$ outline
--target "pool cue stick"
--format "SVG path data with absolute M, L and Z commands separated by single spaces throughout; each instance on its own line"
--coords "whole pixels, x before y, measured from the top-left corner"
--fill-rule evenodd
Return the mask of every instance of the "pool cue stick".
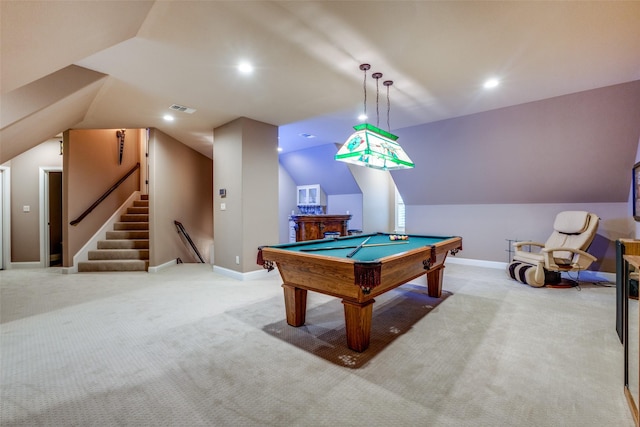
M 363 247 L 385 246 L 390 245 L 394 245 L 405 244 L 410 243 L 407 241 L 399 241 L 395 242 L 379 243 L 378 243 L 362 245 L 364 246 Z
M 300 251 L 318 251 L 331 250 L 346 249 L 355 248 L 358 246 L 356 245 L 351 245 L 347 246 L 339 246 L 325 247 L 305 248 L 301 248 Z
M 372 236 L 370 236 L 363 242 L 359 245 L 352 251 L 348 254 L 345 256 L 348 258 L 350 258 L 354 256 L 369 240 Z
M 358 245 L 349 245 L 347 246 L 336 246 L 326 247 L 304 248 L 300 249 L 300 251 L 317 251 L 332 250 L 347 249 L 356 248 Z M 409 241 L 400 241 L 398 242 L 379 243 L 373 244 L 366 244 L 361 247 L 381 246 L 392 245 L 405 244 Z

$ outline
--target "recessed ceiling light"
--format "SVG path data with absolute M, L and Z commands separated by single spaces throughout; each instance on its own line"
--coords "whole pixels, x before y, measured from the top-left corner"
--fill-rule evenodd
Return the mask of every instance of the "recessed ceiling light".
M 367 115 L 363 114 L 361 114 L 358 116 L 358 120 L 363 121 L 363 122 L 367 120 L 368 119 Z
M 487 80 L 486 80 L 483 86 L 486 89 L 494 88 L 500 84 L 500 81 L 496 78 L 491 78 Z
M 254 69 L 251 63 L 245 61 L 238 63 L 238 70 L 243 74 L 248 74 L 252 73 Z
M 168 114 L 165 114 L 163 117 L 164 120 L 167 121 L 173 121 L 174 119 L 174 117 Z
M 282 152 L 284 150 L 280 147 L 278 147 L 277 150 L 278 152 Z

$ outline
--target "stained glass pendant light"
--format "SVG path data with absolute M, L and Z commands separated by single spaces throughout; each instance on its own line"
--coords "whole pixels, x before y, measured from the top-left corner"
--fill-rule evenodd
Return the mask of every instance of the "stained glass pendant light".
M 354 126 L 355 131 L 346 141 L 335 156 L 335 160 L 381 170 L 393 170 L 413 168 L 414 164 L 402 148 L 396 141 L 399 137 L 368 123 L 364 123 Z M 369 64 L 362 64 L 359 68 L 365 72 L 364 83 L 364 112 L 366 116 L 366 71 L 370 69 Z M 383 83 L 387 88 L 387 125 L 389 125 L 389 113 L 390 109 L 389 94 L 389 87 L 394 83 L 388 80 Z M 376 83 L 382 77 L 382 73 L 375 73 L 371 76 L 376 79 Z M 378 109 L 378 97 L 376 97 L 376 109 Z

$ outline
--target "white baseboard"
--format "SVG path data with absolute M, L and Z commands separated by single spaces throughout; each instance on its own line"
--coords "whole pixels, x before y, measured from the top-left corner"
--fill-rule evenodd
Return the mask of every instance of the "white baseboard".
M 268 279 L 273 277 L 273 272 L 275 271 L 277 277 L 277 269 L 274 269 L 271 273 L 264 269 L 243 273 L 237 271 L 214 265 L 213 267 L 213 271 L 222 275 L 242 281 L 264 279 Z
M 77 265 L 74 265 L 70 267 L 62 267 L 61 272 L 63 274 L 74 274 L 78 273 L 78 270 Z
M 42 268 L 42 264 L 38 261 L 36 262 L 11 262 L 10 267 L 12 269 L 25 269 Z
M 458 264 L 506 270 L 508 263 L 491 261 L 479 260 L 462 258 L 458 258 L 454 256 L 447 256 L 445 264 Z M 580 281 L 595 282 L 605 281 L 615 283 L 616 279 L 616 274 L 614 273 L 586 270 L 588 271 L 580 271 Z M 563 277 L 571 278 L 575 279 L 577 275 L 576 273 L 562 273 Z
M 212 270 L 217 273 L 240 281 L 269 279 L 274 277 L 278 277 L 278 271 L 276 267 L 270 272 L 264 269 L 243 273 L 214 265 Z M 506 270 L 508 263 L 462 258 L 457 258 L 452 256 L 448 256 L 444 264 L 456 264 Z M 580 273 L 580 277 L 581 281 L 590 282 L 600 282 L 604 281 L 613 283 L 617 282 L 615 273 L 603 272 L 587 270 Z M 40 262 L 15 262 L 10 264 L 9 268 L 21 269 L 40 268 Z M 172 260 L 161 265 L 147 268 L 149 273 L 157 273 L 164 269 L 177 265 L 177 260 Z M 70 274 L 77 273 L 77 266 L 65 267 L 61 269 L 61 274 Z M 567 273 L 563 273 L 563 277 L 568 277 Z M 571 273 L 571 278 L 575 278 L 575 274 Z
M 157 266 L 149 266 L 148 269 L 148 273 L 157 273 L 164 269 L 177 265 L 177 260 L 172 260 L 170 261 Z
M 506 269 L 508 264 L 503 262 L 488 261 L 463 258 L 458 258 L 454 256 L 447 256 L 444 264 L 457 264 L 475 266 L 488 268 L 501 269 Z
M 271 278 L 275 275 L 277 278 L 278 274 L 277 268 L 270 272 L 265 269 L 242 273 L 233 270 L 213 265 L 213 271 L 225 276 L 233 278 L 242 281 L 246 280 L 265 279 Z M 457 258 L 453 256 L 448 256 L 444 264 L 456 264 L 473 266 L 496 269 L 506 270 L 509 263 L 492 261 L 481 260 L 462 258 Z M 615 273 L 611 273 L 587 270 L 580 273 L 580 280 L 588 282 L 594 282 L 605 281 L 615 283 L 616 279 Z

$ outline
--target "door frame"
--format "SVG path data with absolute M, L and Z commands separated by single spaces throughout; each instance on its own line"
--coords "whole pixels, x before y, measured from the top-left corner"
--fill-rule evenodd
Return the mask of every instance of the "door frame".
M 49 226 L 49 172 L 63 172 L 63 167 L 39 167 L 39 199 L 40 225 L 39 229 L 40 237 L 40 268 L 49 268 L 50 249 Z
M 0 251 L 0 269 L 11 269 L 11 260 L 10 256 L 11 252 L 11 223 L 10 200 L 10 167 L 0 166 Z

